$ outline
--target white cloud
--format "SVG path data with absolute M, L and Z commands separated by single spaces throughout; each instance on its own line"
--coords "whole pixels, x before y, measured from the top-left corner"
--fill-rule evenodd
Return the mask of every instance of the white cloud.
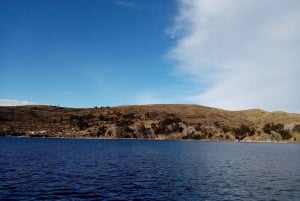
M 27 101 L 23 101 L 8 99 L 0 99 L 0 106 L 14 106 L 29 105 L 35 105 L 36 103 L 31 102 Z
M 300 90 L 299 86 L 300 66 L 300 1 L 296 0 L 220 0 L 179 0 L 179 14 L 176 16 L 174 25 L 169 33 L 172 37 L 177 35 L 177 43 L 169 52 L 170 57 L 177 61 L 176 71 L 193 78 L 200 87 L 206 86 L 206 91 L 200 94 L 191 95 L 189 99 L 198 104 L 231 109 L 263 108 L 269 110 L 282 110 L 300 112 Z
M 137 10 L 141 9 L 139 8 L 141 7 L 137 4 L 129 1 L 119 0 L 117 1 L 115 1 L 115 3 L 116 5 L 132 9 Z

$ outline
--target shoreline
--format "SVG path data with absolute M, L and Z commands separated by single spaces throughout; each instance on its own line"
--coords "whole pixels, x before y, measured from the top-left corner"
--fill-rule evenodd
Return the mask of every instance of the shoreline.
M 18 138 L 37 139 L 72 139 L 77 140 L 75 139 L 82 140 L 132 140 L 155 141 L 164 141 L 191 142 L 219 142 L 238 143 L 266 143 L 285 144 L 300 144 L 300 142 L 298 141 L 240 141 L 236 140 L 232 141 L 220 140 L 211 140 L 207 139 L 203 140 L 185 139 L 165 139 L 145 138 L 103 138 L 83 137 L 40 137 L 22 136 L 0 136 L 0 138 Z

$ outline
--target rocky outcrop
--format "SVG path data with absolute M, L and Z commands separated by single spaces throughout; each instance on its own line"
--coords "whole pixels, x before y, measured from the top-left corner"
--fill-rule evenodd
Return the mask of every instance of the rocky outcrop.
M 300 133 L 300 115 L 281 112 L 277 112 L 273 113 L 260 110 L 236 111 L 236 112 L 194 105 L 147 105 L 143 106 L 126 106 L 110 108 L 108 107 L 81 109 L 64 108 L 51 106 L 30 106 L 8 107 L 0 107 L 0 136 L 18 136 L 41 137 L 80 137 L 103 138 L 125 138 L 148 139 L 179 139 L 234 141 L 300 141 L 299 137 Z

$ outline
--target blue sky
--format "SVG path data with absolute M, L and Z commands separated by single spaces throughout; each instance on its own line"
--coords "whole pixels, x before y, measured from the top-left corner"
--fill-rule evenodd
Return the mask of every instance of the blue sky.
M 176 10 L 176 1 L 136 1 L 132 3 L 125 1 L 102 0 L 94 1 L 76 1 L 72 0 L 66 1 L 14 1 L 1 1 L 1 64 L 1 98 L 6 98 L 20 100 L 25 100 L 38 103 L 59 105 L 74 107 L 90 107 L 98 105 L 117 105 L 138 103 L 139 99 L 148 96 L 153 99 L 155 95 L 164 96 L 168 100 L 168 91 L 172 91 L 173 84 L 179 84 L 170 72 L 170 62 L 165 59 L 165 55 L 173 41 L 165 34 L 165 30 L 172 21 L 172 17 Z
M 178 103 L 197 104 L 234 110 L 239 109 L 260 108 L 268 110 L 284 110 L 300 113 L 300 93 L 299 89 L 300 64 L 299 60 L 300 34 L 300 2 L 295 0 L 267 0 L 262 2 L 258 0 L 244 1 L 222 0 L 162 0 L 33 0 L 14 0 L 10 1 L 0 0 L 0 105 L 12 105 L 36 103 L 74 107 L 84 107 L 163 103 Z

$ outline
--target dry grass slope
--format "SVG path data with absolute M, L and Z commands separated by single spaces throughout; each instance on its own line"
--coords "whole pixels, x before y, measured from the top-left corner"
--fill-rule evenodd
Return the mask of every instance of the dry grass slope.
M 79 109 L 50 106 L 30 106 L 0 107 L 0 136 L 7 136 L 55 137 L 82 137 L 105 138 L 140 138 L 163 139 L 186 139 L 209 140 L 227 140 L 232 141 L 236 140 L 249 141 L 300 141 L 300 114 L 281 112 L 268 112 L 257 109 L 238 111 L 231 111 L 195 105 L 165 104 L 163 105 L 151 105 L 131 106 L 107 107 Z M 266 124 L 275 125 L 272 127 L 281 129 L 266 130 Z

